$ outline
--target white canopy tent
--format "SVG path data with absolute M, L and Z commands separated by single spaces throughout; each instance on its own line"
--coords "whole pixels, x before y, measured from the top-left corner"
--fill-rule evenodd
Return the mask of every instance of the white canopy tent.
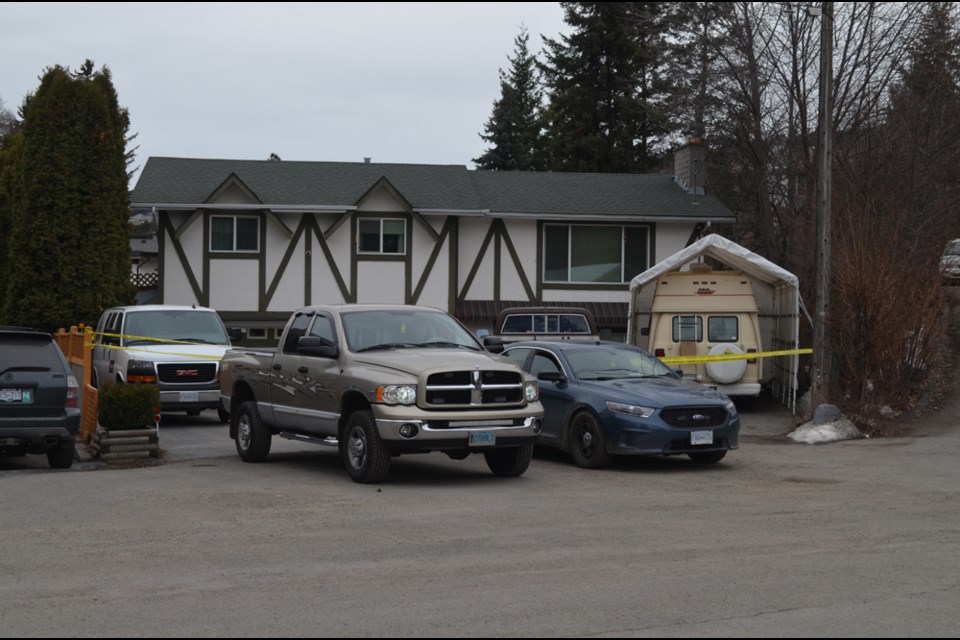
M 658 276 L 667 272 L 682 270 L 687 265 L 704 257 L 709 257 L 751 277 L 758 307 L 763 350 L 768 351 L 799 350 L 799 324 L 801 311 L 806 314 L 799 291 L 799 284 L 796 276 L 766 259 L 727 239 L 715 234 L 711 234 L 676 253 L 631 280 L 627 341 L 647 349 L 646 338 L 639 335 L 641 328 L 649 326 L 651 310 Z M 797 379 L 799 356 L 794 354 L 768 358 L 764 371 L 765 382 L 770 384 L 772 392 L 793 411 L 796 405 Z

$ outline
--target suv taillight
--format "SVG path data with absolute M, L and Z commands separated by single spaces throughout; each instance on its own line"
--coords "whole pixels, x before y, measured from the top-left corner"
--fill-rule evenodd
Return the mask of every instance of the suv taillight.
M 660 358 L 665 357 L 665 350 L 662 348 L 657 348 L 654 353 L 655 357 Z
M 68 375 L 67 380 L 67 391 L 65 403 L 65 407 L 79 407 L 79 385 L 77 379 L 72 375 Z

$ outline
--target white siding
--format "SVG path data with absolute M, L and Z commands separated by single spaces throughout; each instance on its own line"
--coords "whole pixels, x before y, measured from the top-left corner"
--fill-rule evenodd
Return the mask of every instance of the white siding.
M 304 306 L 305 290 L 305 233 L 298 241 L 295 249 L 270 302 L 267 307 L 267 311 L 291 311 Z M 289 244 L 289 239 L 284 237 L 282 245 L 275 248 L 271 245 L 271 251 L 275 251 L 280 256 L 275 261 L 279 264 Z M 268 259 L 267 276 L 263 287 L 268 290 L 276 274 L 276 268 L 269 267 L 272 260 Z
M 655 256 L 648 266 L 651 266 L 667 258 L 681 250 L 685 247 L 695 227 L 695 224 L 689 223 L 657 223 L 656 227 Z
M 458 264 L 459 281 L 457 285 L 458 292 L 462 291 L 467 279 L 470 274 L 491 224 L 491 220 L 483 219 L 463 218 L 460 222 Z M 480 300 L 493 298 L 493 247 L 491 243 L 469 290 L 466 294 L 466 299 Z
M 537 227 L 536 221 L 507 220 L 506 225 L 507 233 L 517 254 L 529 286 L 535 293 L 538 274 L 536 259 Z M 506 244 L 504 240 L 501 247 L 500 296 L 502 300 L 526 300 L 528 296 Z
M 451 275 L 449 271 L 449 236 L 443 240 L 443 244 L 418 300 L 418 304 L 446 309 L 448 305 L 448 288 Z M 411 285 L 412 291 L 416 289 L 425 270 L 428 262 L 436 246 L 436 242 L 419 221 L 413 220 L 410 247 L 412 265 L 412 280 Z M 439 235 L 448 218 L 431 216 L 424 219 Z
M 401 262 L 361 261 L 358 265 L 358 288 L 357 303 L 392 303 L 401 304 L 405 302 L 405 267 Z
M 406 212 L 407 210 L 403 204 L 395 198 L 389 189 L 382 185 L 369 193 L 358 205 L 358 211 L 379 213 L 384 212 L 391 212 L 395 213 Z

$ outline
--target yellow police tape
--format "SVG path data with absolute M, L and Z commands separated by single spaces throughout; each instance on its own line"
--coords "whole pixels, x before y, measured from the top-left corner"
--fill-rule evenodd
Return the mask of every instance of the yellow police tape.
M 223 356 L 213 355 L 190 354 L 173 352 L 142 349 L 127 346 L 125 347 L 114 345 L 88 343 L 83 344 L 87 347 L 99 347 L 107 349 L 111 349 L 154 354 L 169 355 L 194 359 L 204 359 L 221 360 Z M 194 341 L 188 341 L 121 334 L 108 333 L 104 332 L 94 332 L 93 335 L 98 335 L 133 340 L 141 340 L 166 344 L 175 344 L 196 346 L 207 344 Z
M 694 356 L 666 356 L 658 359 L 669 365 L 680 365 L 724 361 L 747 360 L 792 355 L 804 355 L 813 353 L 813 349 L 805 349 L 786 350 L 752 353 L 730 353 L 714 355 Z

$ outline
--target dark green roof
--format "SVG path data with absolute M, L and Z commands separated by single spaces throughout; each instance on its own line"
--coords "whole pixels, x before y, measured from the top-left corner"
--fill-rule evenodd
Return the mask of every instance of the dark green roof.
M 690 196 L 675 184 L 671 176 L 655 174 L 601 174 L 546 172 L 498 172 L 471 170 L 459 165 L 431 165 L 364 163 L 227 160 L 150 157 L 146 164 L 130 197 L 134 206 L 191 205 L 203 203 L 233 174 L 266 206 L 353 206 L 382 179 L 386 179 L 415 210 L 488 211 L 492 214 L 522 214 L 543 217 L 585 216 L 640 217 L 724 221 L 733 222 L 735 215 L 711 195 Z

